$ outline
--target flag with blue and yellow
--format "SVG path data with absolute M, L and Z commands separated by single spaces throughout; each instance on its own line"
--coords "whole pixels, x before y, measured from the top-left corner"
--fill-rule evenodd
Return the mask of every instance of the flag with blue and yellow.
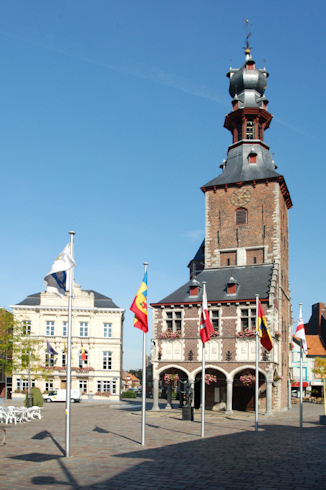
M 135 315 L 134 322 L 134 327 L 138 328 L 145 333 L 149 332 L 148 331 L 148 327 L 147 306 L 147 272 L 145 272 L 144 278 L 133 302 L 130 309 Z
M 258 332 L 260 339 L 261 344 L 265 349 L 269 351 L 272 349 L 273 345 L 272 339 L 270 333 L 264 313 L 263 309 L 261 305 L 260 301 L 258 301 Z

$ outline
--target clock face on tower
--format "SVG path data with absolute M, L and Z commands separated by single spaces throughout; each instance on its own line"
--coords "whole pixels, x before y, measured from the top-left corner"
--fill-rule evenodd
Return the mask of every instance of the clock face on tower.
M 230 198 L 231 203 L 236 206 L 243 206 L 247 204 L 251 199 L 251 194 L 249 190 L 247 189 L 238 189 L 240 190 L 235 190 L 232 194 Z

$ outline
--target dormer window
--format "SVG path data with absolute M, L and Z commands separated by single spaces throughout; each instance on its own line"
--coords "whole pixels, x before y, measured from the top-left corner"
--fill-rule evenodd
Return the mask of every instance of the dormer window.
M 194 278 L 191 282 L 190 284 L 189 293 L 190 296 L 198 296 L 199 292 L 199 289 L 200 283 Z
M 252 149 L 249 154 L 248 157 L 249 164 L 256 164 L 257 162 L 257 154 L 254 149 Z
M 231 276 L 227 284 L 227 294 L 236 294 L 237 292 L 237 283 L 235 279 Z
M 253 154 L 254 155 L 249 155 L 249 163 L 252 164 L 256 164 L 257 162 L 257 155 Z

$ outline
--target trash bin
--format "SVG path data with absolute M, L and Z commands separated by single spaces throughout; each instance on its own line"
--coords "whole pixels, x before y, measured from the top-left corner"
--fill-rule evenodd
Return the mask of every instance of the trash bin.
M 182 420 L 186 420 L 193 421 L 194 419 L 193 411 L 193 407 L 185 406 L 183 406 L 182 409 Z

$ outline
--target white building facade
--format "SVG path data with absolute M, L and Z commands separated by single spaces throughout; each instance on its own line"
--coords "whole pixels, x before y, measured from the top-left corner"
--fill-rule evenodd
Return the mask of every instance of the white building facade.
M 80 285 L 75 284 L 72 306 L 72 315 L 71 350 L 72 354 L 71 367 L 71 389 L 79 389 L 90 398 L 104 396 L 114 400 L 120 400 L 122 369 L 122 349 L 124 310 L 115 305 L 111 298 L 98 293 L 92 290 L 82 290 Z M 13 372 L 13 392 L 20 392 L 27 389 L 29 378 L 32 386 L 39 387 L 42 393 L 54 389 L 66 388 L 67 378 L 67 346 L 68 324 L 68 297 L 62 298 L 53 293 L 41 292 L 27 297 L 21 303 L 11 306 L 15 320 L 23 324 L 26 331 L 29 335 L 37 340 L 37 348 L 39 360 L 35 366 L 31 366 L 30 375 L 26 370 Z M 51 353 L 52 348 L 57 354 Z

